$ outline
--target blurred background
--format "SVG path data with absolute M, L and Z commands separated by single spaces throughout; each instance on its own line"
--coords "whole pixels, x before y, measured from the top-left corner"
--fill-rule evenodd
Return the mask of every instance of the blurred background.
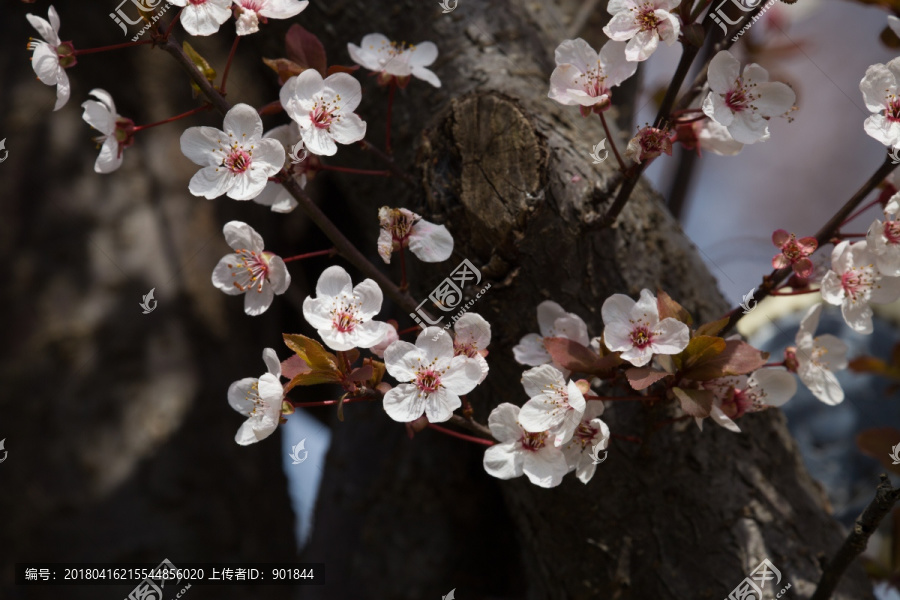
M 196 106 L 184 75 L 167 54 L 142 47 L 81 57 L 70 74 L 73 99 L 54 113 L 55 91 L 35 80 L 25 45 L 32 34 L 24 13 L 46 16 L 50 2 L 7 2 L 0 26 L 0 136 L 9 155 L 0 165 L 0 243 L 8 270 L 0 294 L 4 322 L 0 431 L 8 456 L 0 465 L 0 558 L 0 598 L 123 598 L 131 588 L 24 588 L 11 585 L 12 562 L 90 562 L 317 561 L 302 550 L 313 529 L 316 494 L 332 433 L 328 415 L 298 411 L 268 442 L 240 448 L 232 440 L 243 418 L 228 407 L 225 393 L 231 381 L 263 373 L 262 348 L 273 347 L 284 356 L 281 332 L 309 332 L 297 314 L 326 258 L 290 264 L 294 284 L 261 318 L 244 315 L 240 298 L 227 297 L 210 285 L 211 269 L 228 250 L 220 226 L 232 218 L 252 222 L 272 250 L 284 256 L 328 248 L 328 242 L 298 214 L 286 219 L 257 204 L 195 198 L 186 189 L 195 168 L 179 151 L 178 136 L 189 124 L 221 125 L 217 116 L 207 115 L 141 132 L 119 170 L 108 176 L 93 173 L 96 133 L 82 121 L 80 105 L 93 87 L 111 91 L 119 112 L 140 124 L 162 120 Z M 666 197 L 683 196 L 682 224 L 734 305 L 770 271 L 775 228 L 810 236 L 866 180 L 884 158 L 885 148 L 865 134 L 861 125 L 868 114 L 857 86 L 868 66 L 897 56 L 878 40 L 887 16 L 880 7 L 836 0 L 801 0 L 794 6 L 777 5 L 734 47 L 741 59 L 757 61 L 796 90 L 799 108 L 792 122 L 772 120 L 772 142 L 748 146 L 735 158 L 705 153 L 700 161 L 684 161 L 680 147 L 651 166 L 647 175 Z M 849 400 L 837 407 L 823 406 L 804 390 L 784 409 L 810 471 L 827 489 L 837 516 L 848 527 L 869 499 L 884 463 L 860 451 L 856 436 L 873 426 L 900 426 L 900 402 L 884 380 L 845 372 L 840 376 Z M 283 56 L 284 33 L 291 22 L 276 21 L 242 41 L 229 81 L 229 99 L 259 107 L 277 97 L 277 81 L 258 58 Z M 57 2 L 62 38 L 84 48 L 123 43 L 142 28 L 130 25 L 126 35 L 108 14 L 118 7 L 111 2 Z M 777 358 L 793 338 L 801 311 L 818 296 L 763 301 L 741 330 Z M 896 307 L 884 307 L 871 337 L 851 334 L 836 309 L 827 311 L 820 330 L 842 336 L 851 346 L 851 355 L 868 354 L 887 359 L 898 340 Z M 679 58 L 678 46 L 659 50 L 643 67 L 637 126 L 654 119 L 657 98 Z M 190 598 L 303 598 L 301 587 L 192 588 Z M 888 570 L 899 521 L 897 512 L 867 551 L 872 573 Z M 232 38 L 229 34 L 189 40 L 213 65 L 224 65 Z M 340 217 L 333 180 L 325 173 L 311 185 L 324 210 Z M 320 34 L 334 63 L 349 63 L 344 40 L 331 39 L 327 22 Z M 158 307 L 143 315 L 138 303 L 153 288 Z M 596 29 L 609 19 L 600 6 L 583 27 Z M 309 456 L 296 465 L 289 453 L 302 440 Z M 875 207 L 856 222 L 861 232 L 880 213 Z M 266 130 L 285 121 L 281 115 L 265 118 Z M 428 2 L 422 14 L 437 19 L 441 13 Z M 585 154 L 599 140 L 585 140 Z

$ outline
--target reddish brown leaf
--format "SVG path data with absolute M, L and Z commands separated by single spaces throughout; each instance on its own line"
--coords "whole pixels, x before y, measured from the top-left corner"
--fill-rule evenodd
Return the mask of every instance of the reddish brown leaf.
M 294 24 L 289 29 L 285 38 L 286 52 L 288 59 L 304 68 L 315 68 L 324 78 L 326 73 L 327 59 L 324 47 L 319 38 L 298 24 Z
M 687 414 L 696 418 L 703 418 L 708 417 L 714 402 L 714 394 L 710 391 L 706 390 L 684 389 L 675 386 L 672 390 L 681 405 L 682 410 Z
M 359 65 L 350 66 L 336 65 L 330 65 L 327 70 L 327 75 L 329 76 L 335 73 L 346 73 L 351 74 L 361 68 Z
M 682 353 L 678 356 L 681 369 L 688 370 L 696 366 L 701 365 L 707 362 L 724 351 L 726 347 L 726 342 L 723 338 L 710 336 L 695 336 L 690 341 L 688 345 Z
M 365 382 L 372 378 L 374 374 L 374 368 L 370 363 L 354 369 L 347 378 L 351 381 L 358 382 Z
M 589 374 L 600 376 L 607 375 L 623 361 L 616 355 L 601 357 L 590 349 L 574 341 L 564 338 L 544 338 L 544 344 L 546 349 L 556 363 L 573 372 Z
M 674 318 L 688 325 L 692 324 L 692 318 L 689 312 L 662 290 L 657 290 L 657 300 L 659 315 L 659 319 Z
M 740 340 L 726 340 L 724 351 L 698 364 L 681 374 L 686 378 L 698 381 L 704 381 L 721 377 L 748 374 L 762 367 L 769 357 L 769 353 L 763 352 Z
M 695 336 L 718 336 L 728 323 L 729 319 L 727 317 L 720 320 L 703 324 L 695 331 Z
M 308 373 L 312 370 L 306 362 L 298 355 L 294 355 L 287 359 L 281 363 L 282 372 L 282 376 L 287 379 L 290 380 L 300 374 Z
M 641 390 L 645 389 L 653 384 L 670 375 L 669 373 L 652 369 L 645 367 L 634 367 L 625 371 L 626 376 L 633 389 L 637 390 Z
M 308 67 L 304 67 L 286 58 L 278 58 L 274 59 L 262 58 L 263 62 L 278 74 L 278 79 L 279 85 L 283 85 L 290 78 L 303 72 Z

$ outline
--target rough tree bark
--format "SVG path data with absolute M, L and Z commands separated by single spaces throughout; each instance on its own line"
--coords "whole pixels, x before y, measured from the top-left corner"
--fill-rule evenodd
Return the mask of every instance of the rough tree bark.
M 839 546 L 843 533 L 829 515 L 824 493 L 805 470 L 780 412 L 773 410 L 742 419 L 740 436 L 709 425 L 703 433 L 690 423 L 648 436 L 644 425 L 666 414 L 651 414 L 630 403 L 608 407 L 605 418 L 613 431 L 647 437 L 645 447 L 613 439 L 609 455 L 587 487 L 570 476 L 553 490 L 538 489 L 523 480 L 493 481 L 481 468 L 482 449 L 426 430 L 410 442 L 403 427 L 389 421 L 378 406 L 355 406 L 336 427 L 317 509 L 314 538 L 304 555 L 327 563 L 330 585 L 314 597 L 307 590 L 297 598 L 436 598 L 455 587 L 460 598 L 530 598 L 701 599 L 724 598 L 764 558 L 769 558 L 792 585 L 790 597 L 808 598 L 821 574 L 821 559 Z M 448 262 L 417 269 L 412 294 L 421 299 L 464 257 L 479 267 L 492 288 L 472 309 L 491 321 L 490 376 L 471 396 L 480 421 L 500 402 L 524 403 L 520 380 L 523 368 L 512 361 L 511 348 L 523 334 L 537 330 L 535 306 L 549 298 L 584 317 L 593 336 L 601 334 L 600 304 L 611 293 L 637 294 L 642 287 L 665 289 L 703 322 L 717 318 L 728 308 L 695 250 L 653 191 L 642 183 L 614 228 L 596 231 L 590 226 L 610 201 L 613 158 L 598 168 L 589 162 L 590 146 L 605 137 L 598 123 L 545 98 L 555 45 L 568 36 L 561 25 L 574 8 L 521 0 L 461 0 L 455 12 L 444 16 L 433 3 L 395 2 L 379 14 L 364 0 L 313 1 L 310 19 L 331 19 L 334 39 L 355 41 L 373 30 L 411 41 L 437 41 L 442 56 L 434 67 L 444 82 L 439 91 L 415 81 L 396 105 L 394 139 L 401 164 L 421 171 L 423 187 L 403 200 L 432 219 L 446 223 L 457 239 L 455 254 Z M 365 219 L 371 220 L 377 201 L 403 193 L 399 182 L 354 183 L 343 190 L 358 201 Z M 870 586 L 857 565 L 847 575 L 835 598 L 871 598 Z M 378 138 L 378 93 L 364 100 L 371 137 Z

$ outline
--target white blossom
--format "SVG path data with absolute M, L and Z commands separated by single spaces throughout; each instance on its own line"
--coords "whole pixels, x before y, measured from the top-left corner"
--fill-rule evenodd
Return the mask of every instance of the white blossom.
M 678 16 L 672 12 L 682 0 L 610 0 L 606 8 L 613 16 L 609 23 L 603 28 L 603 32 L 612 40 L 628 43 L 625 50 L 627 60 L 634 62 L 646 61 L 657 48 L 661 39 L 670 47 L 676 42 L 682 30 Z
M 755 371 L 749 376 L 744 375 L 719 378 L 705 382 L 703 387 L 715 393 L 715 399 L 709 417 L 718 425 L 737 433 L 741 430 L 733 421 L 749 412 L 758 412 L 773 406 L 781 406 L 793 397 L 797 390 L 796 380 L 786 369 L 779 367 L 765 367 Z M 694 418 L 698 425 L 702 428 L 702 418 Z
M 254 108 L 246 104 L 237 104 L 229 110 L 224 119 L 224 131 L 211 127 L 191 127 L 181 135 L 181 151 L 191 160 L 202 167 L 191 179 L 189 189 L 193 195 L 213 199 L 224 194 L 235 200 L 250 200 L 259 195 L 264 189 L 269 178 L 281 170 L 285 160 L 285 152 L 280 142 L 274 139 L 263 139 L 263 128 L 261 118 Z
M 872 311 L 869 303 L 889 303 L 900 298 L 900 278 L 883 276 L 875 264 L 876 257 L 870 252 L 866 241 L 860 241 L 852 244 L 847 241 L 842 241 L 834 247 L 832 254 L 832 266 L 823 279 L 821 285 L 821 293 L 826 302 L 835 305 L 840 305 L 844 319 L 849 326 L 858 333 L 869 334 L 873 332 Z
M 572 439 L 562 448 L 569 470 L 575 470 L 577 478 L 585 484 L 589 483 L 595 472 L 597 464 L 590 454 L 595 450 L 599 451 L 607 449 L 610 436 L 610 432 L 606 423 L 599 418 L 604 411 L 604 405 L 602 401 L 588 401 L 580 422 L 576 428 Z
M 408 247 L 415 256 L 424 262 L 441 262 L 449 258 L 453 251 L 454 241 L 452 236 L 444 225 L 437 225 L 425 220 L 419 215 L 405 208 L 390 208 L 386 206 L 380 208 L 378 213 L 381 230 L 377 242 L 378 253 L 386 264 L 390 263 L 392 253 Z
M 404 341 L 393 342 L 384 353 L 387 372 L 401 383 L 386 393 L 383 402 L 384 409 L 391 418 L 400 422 L 413 422 L 424 414 L 432 424 L 449 420 L 455 410 L 461 406 L 460 396 L 471 392 L 481 379 L 481 369 L 477 361 L 466 356 L 454 354 L 453 344 L 448 335 L 440 335 L 440 328 L 428 327 L 420 333 L 414 345 Z
M 584 39 L 579 38 L 572 40 L 565 40 L 556 48 L 555 55 L 556 67 L 551 75 L 549 97 L 559 103 L 565 105 L 579 105 L 585 117 L 592 109 L 602 111 L 609 107 L 611 102 L 611 88 L 619 85 L 636 72 L 637 64 L 629 61 L 625 58 L 625 44 L 621 42 L 606 42 L 598 54 Z
M 308 0 L 233 0 L 234 4 L 239 7 L 239 13 L 236 24 L 236 31 L 239 36 L 251 34 L 258 31 L 260 21 L 264 22 L 268 19 L 287 19 L 295 16 L 305 9 L 309 4 Z
M 586 347 L 590 345 L 590 340 L 585 323 L 577 314 L 566 312 L 558 303 L 547 300 L 538 305 L 537 310 L 538 323 L 540 334 L 526 334 L 513 349 L 514 358 L 518 363 L 530 366 L 537 366 L 548 363 L 568 374 L 564 369 L 554 362 L 544 345 L 544 338 L 565 338 L 576 342 Z
M 708 70 L 708 82 L 711 90 L 702 104 L 702 110 L 709 117 L 726 128 L 735 141 L 744 144 L 751 144 L 769 139 L 768 118 L 786 114 L 793 106 L 797 96 L 787 84 L 779 82 L 769 82 L 769 73 L 756 63 L 748 64 L 741 74 L 740 63 L 728 50 L 722 50 L 711 61 Z
M 406 86 L 410 76 L 423 80 L 435 87 L 441 87 L 441 83 L 436 74 L 427 68 L 437 59 L 438 49 L 434 43 L 427 41 L 414 45 L 392 41 L 379 32 L 364 36 L 359 46 L 348 42 L 348 51 L 354 62 L 369 70 L 379 74 L 379 81 L 384 85 L 394 77 L 402 88 Z
M 232 0 L 168 0 L 168 3 L 182 8 L 179 19 L 186 32 L 195 36 L 208 36 L 217 32 L 220 26 L 232 16 Z
M 823 305 L 819 303 L 809 309 L 802 320 L 795 338 L 796 347 L 786 349 L 786 364 L 790 370 L 797 373 L 801 380 L 820 401 L 830 405 L 835 405 L 844 401 L 844 393 L 833 372 L 844 369 L 849 365 L 846 356 L 848 349 L 846 344 L 835 336 L 828 334 L 813 337 L 818 326 Z
M 519 421 L 525 430 L 532 433 L 547 432 L 552 438 L 553 445 L 558 447 L 569 441 L 580 422 L 586 406 L 584 396 L 573 380 L 566 383 L 563 373 L 551 365 L 542 365 L 528 370 L 523 374 L 522 383 L 530 400 L 524 404 L 519 415 Z
M 640 367 L 649 363 L 654 354 L 678 354 L 686 348 L 690 338 L 690 331 L 687 325 L 671 317 L 660 321 L 657 300 L 649 290 L 643 289 L 638 302 L 623 294 L 615 294 L 606 300 L 600 310 L 605 327 L 603 337 L 606 346 L 613 352 L 622 352 L 621 358 L 630 362 L 635 366 Z
M 326 345 L 333 350 L 346 351 L 356 348 L 370 348 L 382 341 L 392 328 L 388 323 L 371 320 L 381 309 L 383 297 L 380 287 L 372 279 L 366 279 L 354 287 L 348 273 L 339 266 L 332 266 L 323 271 L 316 285 L 316 297 L 307 297 L 303 304 L 303 314 L 308 323 L 315 328 Z
M 97 99 L 85 101 L 82 105 L 84 109 L 83 118 L 90 126 L 102 133 L 95 140 L 100 146 L 100 152 L 94 166 L 95 172 L 103 174 L 111 173 L 119 168 L 122 163 L 124 149 L 133 142 L 133 122 L 129 119 L 122 118 L 116 111 L 115 104 L 110 94 L 104 90 L 98 88 L 90 91 L 90 95 Z
M 483 465 L 487 473 L 497 478 L 507 480 L 525 475 L 533 484 L 546 488 L 554 487 L 560 484 L 568 469 L 565 457 L 561 449 L 548 442 L 547 432 L 531 433 L 524 430 L 518 421 L 520 408 L 510 403 L 503 403 L 496 407 L 491 413 L 488 419 L 488 425 L 493 436 L 500 442 L 488 448 L 485 452 Z
M 273 433 L 280 423 L 284 391 L 280 381 L 281 373 L 281 366 L 275 351 L 267 347 L 263 353 L 263 359 L 269 371 L 258 378 L 245 378 L 232 383 L 228 391 L 228 403 L 237 411 L 248 418 L 240 427 L 234 440 L 241 445 L 248 445 L 264 439 Z
M 884 212 L 885 217 L 884 221 L 878 220 L 874 221 L 868 230 L 866 240 L 868 249 L 875 258 L 876 267 L 883 275 L 891 277 L 900 276 L 900 219 L 897 218 L 900 213 L 900 193 L 892 196 L 885 207 Z
M 283 294 L 289 287 L 291 278 L 283 259 L 273 253 L 264 251 L 264 240 L 251 226 L 239 221 L 229 221 L 223 228 L 225 240 L 236 251 L 222 258 L 213 271 L 212 280 L 214 286 L 229 295 L 245 294 L 244 308 L 246 315 L 257 316 L 266 311 L 272 303 L 274 296 Z
M 871 137 L 889 147 L 900 147 L 900 96 L 898 96 L 898 87 L 900 87 L 900 56 L 885 64 L 876 64 L 869 67 L 860 83 L 860 87 L 866 106 L 870 112 L 875 113 L 867 118 L 864 123 L 864 130 Z
M 466 356 L 475 360 L 478 364 L 481 371 L 481 376 L 478 383 L 482 382 L 489 372 L 489 368 L 485 357 L 488 353 L 487 348 L 491 339 L 491 328 L 487 320 L 475 313 L 468 312 L 461 317 L 454 323 L 454 337 L 453 342 L 454 354 Z
M 60 20 L 55 8 L 51 5 L 48 11 L 48 20 L 27 13 L 26 18 L 39 34 L 43 40 L 30 39 L 28 49 L 33 50 L 32 67 L 41 82 L 47 85 L 56 86 L 57 98 L 54 110 L 58 110 L 64 106 L 70 98 L 71 90 L 70 83 L 65 69 L 75 65 L 77 60 L 74 54 L 74 48 L 70 42 L 63 43 L 58 34 L 60 27 Z

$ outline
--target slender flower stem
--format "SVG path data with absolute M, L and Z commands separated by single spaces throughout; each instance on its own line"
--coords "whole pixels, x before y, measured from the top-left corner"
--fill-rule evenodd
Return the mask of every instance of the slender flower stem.
M 388 170 L 372 170 L 360 169 L 345 167 L 321 164 L 316 167 L 316 170 L 322 170 L 340 172 L 364 175 L 381 176 L 390 176 L 393 174 Z
M 848 216 L 853 213 L 866 197 L 897 167 L 888 156 L 874 173 L 850 199 L 846 202 L 816 234 L 819 249 L 834 236 Z M 756 300 L 760 301 L 770 294 L 772 290 L 789 276 L 792 268 L 787 267 L 782 269 L 777 269 L 768 275 L 764 276 L 763 281 L 756 294 Z M 729 322 L 722 333 L 727 333 L 744 315 L 743 311 L 738 307 L 728 313 Z
M 338 251 L 334 248 L 330 248 L 332 249 L 311 252 L 290 257 L 282 259 L 285 263 L 304 259 L 327 255 L 334 256 Z
M 400 252 L 401 278 L 400 289 L 405 292 L 408 288 L 405 253 L 407 251 L 405 246 L 401 245 Z
M 413 177 L 398 167 L 392 158 L 383 151 L 370 143 L 364 140 L 358 143 L 362 149 L 371 153 L 382 162 L 395 175 L 413 188 L 417 188 L 418 184 Z
M 386 119 L 386 124 L 385 151 L 388 155 L 392 155 L 391 142 L 392 120 L 392 111 L 395 93 L 397 85 L 395 80 L 392 78 L 389 88 L 388 103 Z
M 453 437 L 487 446 L 493 446 L 494 442 L 485 439 L 467 435 L 440 426 L 429 422 L 428 427 L 445 434 Z
M 821 289 L 815 288 L 817 289 L 811 289 L 793 290 L 789 292 L 784 292 L 776 290 L 772 291 L 769 295 L 774 296 L 795 296 L 814 293 L 819 293 Z
M 417 332 L 422 330 L 422 327 L 421 327 L 417 325 L 412 327 L 411 327 L 398 331 L 398 336 L 401 336 L 410 333 Z
M 297 402 L 289 400 L 294 407 L 298 408 L 321 407 L 335 405 L 341 403 L 345 404 L 354 402 L 375 400 L 375 398 L 370 396 L 361 396 L 363 397 L 349 398 L 342 401 L 340 400 L 330 400 L 306 402 Z
M 179 22 L 181 13 L 185 9 L 180 8 L 172 20 L 169 24 L 163 35 L 163 39 L 167 40 L 173 29 L 175 25 Z
M 839 239 L 854 238 L 863 238 L 868 235 L 865 233 L 844 233 L 840 232 L 836 234 L 835 238 Z
M 222 95 L 226 95 L 226 86 L 229 73 L 241 36 L 237 34 L 231 48 L 224 71 L 221 85 L 219 90 Z
M 73 51 L 73 56 L 78 56 L 103 52 L 144 45 L 153 43 L 152 39 L 130 42 L 113 45 L 87 49 L 77 49 Z
M 180 114 L 161 121 L 149 124 L 136 126 L 133 128 L 133 132 L 136 132 L 154 127 L 179 120 L 206 110 L 213 108 L 211 104 L 207 103 L 202 106 L 190 110 Z
M 878 198 L 865 205 L 855 212 L 841 223 L 841 226 L 843 226 L 850 222 L 865 212 L 870 208 L 876 205 L 880 204 L 880 198 Z
M 610 141 L 611 148 L 619 164 L 620 169 L 623 174 L 625 173 L 626 169 L 624 162 L 617 148 L 617 146 L 606 121 L 604 112 L 599 113 L 600 119 L 608 140 Z

